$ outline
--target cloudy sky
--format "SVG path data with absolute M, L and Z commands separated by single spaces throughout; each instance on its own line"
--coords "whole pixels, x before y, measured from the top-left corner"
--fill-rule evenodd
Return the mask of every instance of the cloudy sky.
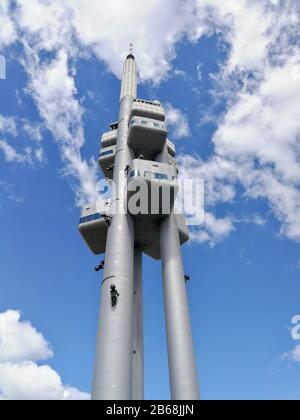
M 96 164 L 100 136 L 117 116 L 122 62 L 132 41 L 139 68 L 139 98 L 161 99 L 166 108 L 171 139 L 176 143 L 182 176 L 205 179 L 205 220 L 203 225 L 191 229 L 191 243 L 184 248 L 185 267 L 192 280 L 188 286 L 202 393 L 204 399 L 300 399 L 300 346 L 291 333 L 293 316 L 300 314 L 300 188 L 300 6 L 298 0 L 142 0 L 0 0 L 0 54 L 6 59 L 6 80 L 0 80 L 0 213 L 1 219 L 0 260 L 0 399 L 29 398 L 69 399 L 88 398 L 91 386 L 100 286 L 100 280 L 92 270 L 99 260 L 88 252 L 77 232 L 80 206 L 95 200 L 101 174 Z M 146 398 L 169 398 L 160 265 L 145 258 Z

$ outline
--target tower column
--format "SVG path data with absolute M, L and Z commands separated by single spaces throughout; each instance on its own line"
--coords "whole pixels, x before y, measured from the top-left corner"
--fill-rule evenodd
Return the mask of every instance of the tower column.
M 195 359 L 189 313 L 187 296 L 177 223 L 175 215 L 174 214 L 163 220 L 160 227 L 162 267 L 164 287 L 164 296 L 168 350 L 169 368 L 171 395 L 171 400 L 200 400 L 200 395 L 197 376 L 197 371 Z
M 132 161 L 131 153 L 127 143 L 128 135 L 128 126 L 132 104 L 136 94 L 137 79 L 135 58 L 131 55 L 125 60 L 121 93 L 119 120 L 113 179 L 115 187 L 112 198 L 112 219 L 108 230 L 104 273 L 102 287 L 100 313 L 93 387 L 92 400 L 132 400 L 132 395 L 133 319 L 134 273 L 134 222 L 132 216 L 127 213 L 127 195 L 126 191 L 127 179 L 127 169 Z M 113 304 L 112 286 L 114 286 L 117 294 L 117 304 Z
M 133 349 L 132 372 L 132 399 L 139 401 L 144 399 L 144 349 L 143 326 L 143 297 L 142 274 L 142 250 L 138 247 L 135 248 L 134 271 L 134 301 L 133 306 L 134 310 L 133 321 Z
M 190 319 L 186 286 L 178 228 L 176 216 L 172 211 L 171 215 L 163 220 L 160 225 L 160 245 L 164 291 L 164 299 L 167 337 L 169 368 L 171 395 L 171 400 L 199 400 L 200 396 L 193 342 Z M 163 152 L 156 158 L 160 162 L 168 163 L 169 159 L 167 146 L 165 146 Z

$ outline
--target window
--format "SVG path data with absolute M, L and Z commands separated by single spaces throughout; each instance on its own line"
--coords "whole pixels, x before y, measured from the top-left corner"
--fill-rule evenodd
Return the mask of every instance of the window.
M 160 128 L 160 124 L 158 123 L 153 123 L 153 126 L 156 128 Z
M 157 173 L 156 175 L 155 173 L 155 178 L 159 180 L 169 180 L 169 177 L 165 174 Z
M 148 125 L 147 121 L 143 120 L 142 119 L 142 123 L 141 121 L 142 125 Z
M 141 176 L 140 175 L 140 171 L 138 170 L 133 170 L 130 174 L 130 178 L 135 177 Z
M 144 173 L 144 177 L 151 179 L 155 179 L 155 173 L 150 171 L 145 171 Z
M 149 171 L 145 171 L 144 173 L 144 177 L 151 179 L 158 180 L 169 180 L 169 179 L 168 175 L 160 173 L 157 173 Z
M 83 217 L 80 219 L 80 223 L 78 224 L 82 224 L 98 220 L 103 218 L 104 216 L 99 213 L 95 213 L 97 214 L 93 214 L 88 216 Z
M 99 156 L 100 158 L 103 157 L 113 154 L 114 154 L 114 150 L 113 149 L 109 149 L 111 150 L 105 151 L 100 153 Z

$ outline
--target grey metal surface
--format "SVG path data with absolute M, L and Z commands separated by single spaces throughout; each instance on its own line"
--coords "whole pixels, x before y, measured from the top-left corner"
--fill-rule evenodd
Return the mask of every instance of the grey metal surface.
M 174 143 L 168 139 L 167 138 L 167 143 L 168 151 L 169 155 L 173 158 L 175 158 L 176 154 L 176 147 Z
M 118 197 L 112 197 L 118 205 L 118 212 L 113 217 L 107 236 L 106 256 L 101 298 L 101 304 L 97 342 L 97 346 L 92 397 L 95 400 L 132 400 L 132 360 L 133 326 L 133 277 L 134 255 L 134 224 L 132 216 L 122 211 L 127 205 L 126 189 L 120 187 Z M 121 97 L 117 145 L 117 151 L 115 159 L 114 177 L 113 178 L 117 188 L 121 185 L 126 185 L 127 179 L 126 167 L 131 164 L 131 154 L 127 144 L 129 117 L 136 89 L 132 81 L 136 80 L 136 67 L 134 59 L 130 58 L 125 61 Z M 110 290 L 112 283 L 120 295 L 116 307 L 112 307 Z
M 127 188 L 137 176 L 130 171 L 140 171 L 147 184 L 158 184 L 163 195 L 172 189 L 177 190 L 176 148 L 170 141 L 166 141 L 167 130 L 162 130 L 162 139 L 156 138 L 155 130 L 150 130 L 146 138 L 143 129 L 136 133 L 129 142 L 135 151 L 128 146 L 129 121 L 133 115 L 145 117 L 158 130 L 165 118 L 165 113 L 159 101 L 135 101 L 137 89 L 137 77 L 135 60 L 131 52 L 124 63 L 119 116 L 118 122 L 111 125 L 111 131 L 102 137 L 102 149 L 113 148 L 114 155 L 100 156 L 99 161 L 105 175 L 113 178 L 116 187 L 111 198 L 109 217 L 102 217 L 102 210 L 93 206 L 87 206 L 83 211 L 79 229 L 85 241 L 94 253 L 103 252 L 106 243 L 106 254 L 101 296 L 101 304 L 92 396 L 93 400 L 142 400 L 144 396 L 144 360 L 142 270 L 142 251 L 155 258 L 162 258 L 162 265 L 168 348 L 171 394 L 173 400 L 196 400 L 200 398 L 199 393 L 186 290 L 180 245 L 190 239 L 184 216 L 167 213 L 158 211 L 159 218 L 139 213 L 133 218 L 127 211 L 129 194 Z M 145 155 L 134 160 L 141 151 L 147 152 L 150 162 Z M 113 171 L 107 171 L 107 165 L 114 163 Z M 159 204 L 160 197 L 151 199 L 153 203 Z M 152 143 L 140 147 L 146 141 Z M 160 123 L 150 119 L 155 117 Z M 108 203 L 103 209 L 106 213 Z
M 146 219 L 146 220 L 137 216 L 135 219 L 135 241 L 142 249 L 145 254 L 152 258 L 156 260 L 161 260 L 160 245 L 160 234 L 159 223 L 155 222 L 151 223 Z M 180 245 L 184 245 L 189 239 L 189 230 L 186 224 L 184 215 L 177 214 L 176 216 L 177 224 L 179 232 Z
M 101 148 L 98 159 L 98 163 L 106 179 L 107 178 L 112 179 L 113 177 L 113 169 L 115 161 L 116 151 L 117 150 L 116 145 L 112 145 L 114 146 L 105 147 Z
M 178 190 L 177 170 L 174 166 L 147 160 L 134 159 L 129 170 L 128 187 L 128 211 L 135 216 L 139 216 L 148 223 L 158 220 L 170 214 L 173 208 Z
M 148 101 L 140 99 L 136 99 L 133 104 L 131 112 L 131 118 L 134 116 L 138 116 L 142 117 L 153 118 L 160 121 L 165 121 L 165 117 L 166 117 L 164 109 L 159 101 Z
M 99 202 L 98 204 L 98 208 L 95 204 L 91 204 L 83 208 L 80 221 L 79 228 L 80 233 L 83 238 L 85 242 L 93 253 L 97 255 L 105 253 L 107 236 L 108 226 L 105 218 L 109 215 L 110 200 L 103 202 L 101 207 Z
M 190 320 L 187 295 L 182 258 L 176 215 L 172 214 L 161 222 L 160 227 L 160 236 L 162 267 L 164 290 L 164 297 L 168 352 L 171 398 L 173 400 L 200 400 L 200 394 L 197 373 Z M 168 159 L 167 145 L 159 158 L 161 162 Z
M 117 135 L 118 131 L 119 130 L 115 129 L 107 132 L 102 135 L 100 148 L 102 149 L 103 148 L 116 145 L 117 139 Z
M 133 306 L 134 310 L 133 323 L 133 349 L 132 372 L 132 399 L 138 401 L 144 399 L 144 359 L 143 314 L 143 296 L 142 273 L 142 251 L 140 247 L 135 247 L 134 272 L 134 302 Z
M 142 155 L 150 160 L 154 159 L 156 155 L 162 151 L 167 139 L 168 130 L 164 122 L 153 119 L 142 117 L 134 116 L 130 121 L 130 127 L 128 141 L 129 145 L 135 153 L 135 156 L 138 157 Z
M 160 230 L 161 236 L 161 249 L 162 267 L 164 287 L 164 296 L 168 349 L 169 367 L 171 394 L 172 400 L 199 400 L 200 396 L 198 384 L 197 373 L 193 344 L 185 281 L 179 238 L 178 229 L 175 215 L 172 215 L 161 222 Z

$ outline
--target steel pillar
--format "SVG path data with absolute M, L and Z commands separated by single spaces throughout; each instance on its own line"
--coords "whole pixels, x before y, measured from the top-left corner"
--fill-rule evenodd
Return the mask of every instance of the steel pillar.
M 134 252 L 134 222 L 132 216 L 126 213 L 127 203 L 126 185 L 127 181 L 127 170 L 132 160 L 131 152 L 127 144 L 129 119 L 132 105 L 136 92 L 136 64 L 133 56 L 127 58 L 124 67 L 123 80 L 121 94 L 120 109 L 116 153 L 113 178 L 116 189 L 112 198 L 112 208 L 116 208 L 108 230 L 104 274 L 102 286 L 100 314 L 92 397 L 95 400 L 132 400 L 132 380 L 133 306 L 134 286 L 133 282 Z M 117 305 L 113 308 L 111 298 L 111 285 L 115 285 L 119 295 Z
M 134 273 L 134 302 L 133 306 L 134 310 L 133 323 L 133 343 L 132 378 L 132 399 L 140 401 L 144 399 L 144 350 L 143 327 L 143 297 L 142 274 L 142 252 L 140 248 L 136 246 L 135 250 Z
M 169 369 L 171 396 L 171 400 L 200 400 L 200 395 L 195 356 L 194 351 L 185 279 L 179 235 L 176 217 L 173 213 L 161 222 L 160 227 L 160 240 L 164 294 L 165 313 L 168 350 Z M 158 157 L 157 161 L 168 163 L 168 152 L 166 146 L 163 151 Z
M 160 230 L 161 234 L 161 245 L 162 267 L 164 287 L 164 296 L 168 350 L 169 368 L 171 395 L 171 400 L 200 400 L 200 395 L 197 376 L 197 371 L 194 352 L 188 304 L 186 288 L 177 224 L 174 214 L 161 222 Z

